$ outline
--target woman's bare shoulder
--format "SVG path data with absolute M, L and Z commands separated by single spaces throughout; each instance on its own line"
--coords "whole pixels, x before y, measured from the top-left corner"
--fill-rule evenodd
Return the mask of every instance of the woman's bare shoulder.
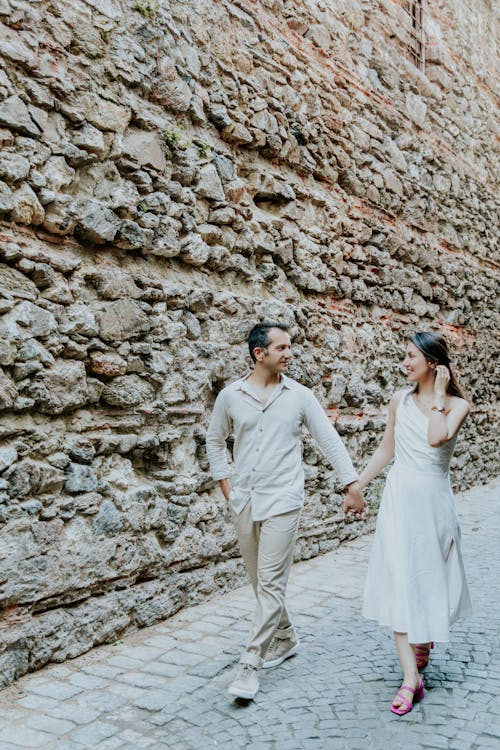
M 401 401 L 407 394 L 411 393 L 413 389 L 405 388 L 401 388 L 394 392 L 390 400 L 390 406 L 398 406 Z
M 451 410 L 462 413 L 466 415 L 470 412 L 471 408 L 471 403 L 465 399 L 461 397 L 456 396 L 452 395 L 454 396 L 450 396 L 450 406 Z

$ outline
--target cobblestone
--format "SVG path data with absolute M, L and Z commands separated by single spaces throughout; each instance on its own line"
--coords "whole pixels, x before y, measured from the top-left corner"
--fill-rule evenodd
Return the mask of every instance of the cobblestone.
M 74 696 L 81 692 L 81 688 L 60 682 L 50 681 L 52 682 L 45 682 L 28 688 L 28 691 L 46 697 L 52 698 L 56 700 L 65 700 Z
M 58 719 L 47 716 L 34 715 L 28 718 L 27 725 L 34 729 L 58 735 L 64 735 L 76 727 L 72 722 L 61 719 Z
M 261 690 L 253 703 L 233 702 L 225 690 L 245 639 L 253 602 L 249 586 L 183 612 L 164 623 L 141 631 L 112 646 L 103 646 L 68 663 L 43 669 L 0 693 L 0 750 L 35 748 L 43 750 L 209 750 L 395 750 L 405 746 L 417 750 L 500 750 L 500 724 L 497 706 L 500 672 L 499 622 L 500 606 L 490 587 L 500 573 L 498 546 L 500 523 L 497 511 L 500 486 L 498 481 L 457 498 L 464 536 L 464 555 L 475 606 L 474 618 L 455 627 L 451 644 L 436 646 L 425 675 L 426 697 L 408 716 L 396 718 L 387 709 L 401 678 L 391 636 L 360 616 L 360 599 L 371 537 L 367 536 L 348 543 L 330 553 L 295 566 L 291 576 L 289 601 L 301 642 L 301 652 L 278 668 L 262 672 Z

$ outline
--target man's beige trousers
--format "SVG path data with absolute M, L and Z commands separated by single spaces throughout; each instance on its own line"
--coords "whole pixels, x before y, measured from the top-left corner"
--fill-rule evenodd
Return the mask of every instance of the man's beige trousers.
M 260 668 L 272 638 L 277 630 L 284 636 L 288 635 L 287 631 L 293 632 L 293 628 L 285 606 L 285 594 L 290 571 L 301 510 L 298 509 L 257 522 L 253 521 L 251 511 L 250 501 L 238 516 L 232 510 L 232 516 L 246 570 L 258 600 L 246 650 L 240 661 Z

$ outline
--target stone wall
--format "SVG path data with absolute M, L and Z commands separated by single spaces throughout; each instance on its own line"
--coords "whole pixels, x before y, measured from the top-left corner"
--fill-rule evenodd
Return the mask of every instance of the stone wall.
M 180 607 L 242 581 L 241 565 L 222 498 L 208 476 L 203 434 L 217 390 L 249 368 L 244 341 L 251 322 L 281 316 L 292 324 L 296 349 L 292 375 L 315 390 L 360 466 L 380 437 L 390 392 L 405 383 L 398 366 L 409 330 L 436 328 L 448 333 L 464 383 L 474 400 L 474 410 L 457 448 L 453 477 L 457 489 L 488 480 L 494 470 L 494 295 L 498 277 L 496 181 L 498 141 L 495 137 L 495 11 L 487 0 L 443 0 L 430 4 L 426 75 L 403 56 L 400 4 L 394 0 L 260 0 L 137 0 L 0 0 L 0 407 L 0 685 L 51 660 L 59 661 L 174 613 Z M 372 526 L 380 482 L 374 488 L 369 522 L 343 520 L 335 477 L 306 438 L 307 502 L 296 556 L 313 556 Z

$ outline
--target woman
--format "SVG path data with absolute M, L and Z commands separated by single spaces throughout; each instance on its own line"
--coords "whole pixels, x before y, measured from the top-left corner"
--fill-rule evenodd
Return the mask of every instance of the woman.
M 403 673 L 403 683 L 390 707 L 396 715 L 407 714 L 424 695 L 423 682 L 418 670 L 426 666 L 433 641 L 449 642 L 449 627 L 458 619 L 469 615 L 472 609 L 460 549 L 460 531 L 448 472 L 458 432 L 470 409 L 451 369 L 446 340 L 438 334 L 423 332 L 411 335 L 403 364 L 411 389 L 397 392 L 390 401 L 388 422 L 382 441 L 361 474 L 360 485 L 363 490 L 395 456 L 395 462 L 388 475 L 378 514 L 377 527 L 370 559 L 363 603 L 364 616 L 392 629 Z

